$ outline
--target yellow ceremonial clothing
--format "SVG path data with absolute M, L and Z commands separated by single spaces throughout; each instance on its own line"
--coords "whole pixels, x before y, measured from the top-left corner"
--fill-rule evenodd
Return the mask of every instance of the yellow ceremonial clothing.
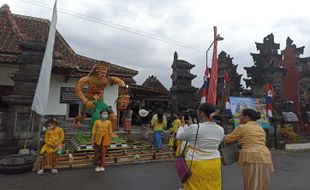
M 184 185 L 183 189 L 186 190 L 220 190 L 222 189 L 221 166 L 221 159 L 219 158 L 214 158 L 216 159 L 206 160 L 194 161 L 193 160 L 191 169 L 192 173 L 189 179 L 184 183 L 182 184 Z M 188 167 L 190 166 L 191 162 L 192 161 L 188 160 L 186 162 Z
M 164 129 L 165 127 L 166 129 L 167 124 L 167 120 L 165 116 L 163 116 L 163 122 L 161 123 L 158 122 L 158 119 L 156 114 L 152 119 L 151 124 L 154 128 L 154 131 L 163 131 Z
M 262 127 L 258 125 L 255 121 L 250 121 L 245 124 L 241 125 L 232 131 L 233 132 L 225 136 L 225 142 L 229 143 L 237 140 L 241 143 L 242 147 L 239 156 L 239 163 L 242 167 L 243 171 L 244 185 L 244 190 L 268 190 L 270 183 L 270 173 L 274 171 L 270 150 L 265 146 L 266 136 L 265 132 Z
M 173 143 L 172 146 L 175 147 L 175 153 L 178 158 L 180 155 L 181 141 L 179 140 L 175 140 L 175 136 L 178 130 L 181 125 L 181 120 L 179 119 L 175 119 L 172 123 L 172 132 L 173 134 L 171 138 L 173 139 Z M 169 145 L 170 146 L 171 146 L 170 142 Z
M 272 164 L 271 154 L 268 148 L 265 146 L 266 136 L 265 132 L 262 127 L 258 125 L 255 121 L 250 121 L 245 124 L 241 125 L 233 130 L 231 133 L 225 136 L 225 142 L 229 143 L 237 140 L 241 143 L 242 147 L 239 157 L 239 162 L 242 166 L 243 163 L 268 163 Z
M 55 127 L 54 129 L 47 129 L 46 134 L 45 132 L 45 137 L 44 139 L 45 143 L 41 149 L 40 154 L 42 154 L 45 152 L 49 153 L 53 153 L 55 152 L 62 147 L 62 143 L 64 139 L 64 134 L 63 129 L 59 127 Z
M 179 119 L 175 119 L 172 123 L 172 129 L 173 133 L 175 133 L 176 134 L 178 130 L 178 129 L 181 125 L 181 120 Z
M 196 124 L 181 126 L 178 131 L 176 136 L 177 140 L 188 141 L 185 153 L 185 159 L 188 167 L 190 167 L 191 161 L 192 163 L 191 170 L 192 174 L 188 180 L 184 184 L 184 190 L 221 190 L 222 185 L 221 170 L 221 157 L 218 148 L 224 136 L 224 129 L 220 126 L 213 122 L 204 122 L 199 124 L 199 128 L 198 135 L 197 133 L 198 125 Z M 197 143 L 195 145 L 195 138 Z M 198 138 L 196 139 L 196 133 Z
M 93 126 L 92 133 L 92 139 L 95 141 L 93 142 L 99 146 L 101 145 L 105 146 L 109 146 L 111 142 L 112 132 L 112 124 L 110 120 L 96 120 Z

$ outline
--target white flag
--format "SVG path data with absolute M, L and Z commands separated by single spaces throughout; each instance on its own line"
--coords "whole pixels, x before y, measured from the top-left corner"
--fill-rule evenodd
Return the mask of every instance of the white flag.
M 53 52 L 55 37 L 56 32 L 57 12 L 57 0 L 56 0 L 54 6 L 53 11 L 53 15 L 52 20 L 50 26 L 47 43 L 43 60 L 37 85 L 34 97 L 32 107 L 31 109 L 41 116 L 45 115 L 48 101 L 48 97 L 50 85 L 51 72 L 53 59 Z

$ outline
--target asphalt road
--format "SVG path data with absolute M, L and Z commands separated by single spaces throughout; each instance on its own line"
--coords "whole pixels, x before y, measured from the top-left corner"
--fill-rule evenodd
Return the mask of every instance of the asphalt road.
M 142 189 L 153 190 L 171 190 L 178 189 L 181 185 L 175 171 L 175 163 L 171 161 L 169 162 L 161 162 L 130 165 L 114 166 L 107 167 L 105 173 L 95 173 L 92 168 L 61 170 L 58 174 L 53 175 L 47 170 L 43 175 L 39 176 L 32 172 L 16 175 L 0 175 L 0 190 L 55 190 L 59 189 L 90 190 L 102 189 L 115 190 L 138 190 Z M 271 176 L 271 190 L 310 190 L 310 151 L 298 152 L 289 152 L 273 151 L 273 158 L 276 171 Z M 237 190 L 242 189 L 242 174 L 240 169 L 237 164 L 230 166 L 223 166 L 223 190 Z

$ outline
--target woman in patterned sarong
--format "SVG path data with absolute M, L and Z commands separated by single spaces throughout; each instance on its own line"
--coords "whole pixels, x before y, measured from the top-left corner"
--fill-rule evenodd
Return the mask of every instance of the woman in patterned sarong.
M 146 140 L 147 138 L 148 140 L 148 136 L 150 128 L 150 114 L 148 110 L 143 108 L 139 110 L 140 121 L 141 129 L 141 135 L 142 139 Z
M 256 121 L 261 118 L 259 113 L 252 109 L 244 109 L 240 117 L 240 126 L 236 128 L 229 134 L 225 136 L 224 141 L 228 143 L 239 140 L 242 146 L 239 156 L 239 163 L 243 170 L 244 190 L 268 190 L 270 183 L 270 173 L 274 171 L 270 150 L 265 146 L 266 140 L 266 136 L 265 132 L 262 127 L 257 124 Z

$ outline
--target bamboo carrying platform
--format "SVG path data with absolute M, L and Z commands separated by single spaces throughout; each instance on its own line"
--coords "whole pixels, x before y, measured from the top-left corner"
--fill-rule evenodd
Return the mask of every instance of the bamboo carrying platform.
M 125 140 L 121 138 L 117 138 L 116 140 L 112 140 L 111 145 L 107 150 L 106 161 L 106 165 L 114 165 L 127 164 L 140 163 L 161 161 L 172 160 L 174 157 L 172 152 L 168 151 L 157 151 L 152 148 L 152 145 L 143 144 L 143 143 L 132 140 Z M 88 140 L 84 141 L 80 139 L 76 136 L 67 136 L 64 142 L 63 154 L 58 156 L 56 167 L 59 168 L 77 168 L 93 166 L 94 150 Z M 42 160 L 42 155 L 36 163 L 36 167 L 37 169 Z

